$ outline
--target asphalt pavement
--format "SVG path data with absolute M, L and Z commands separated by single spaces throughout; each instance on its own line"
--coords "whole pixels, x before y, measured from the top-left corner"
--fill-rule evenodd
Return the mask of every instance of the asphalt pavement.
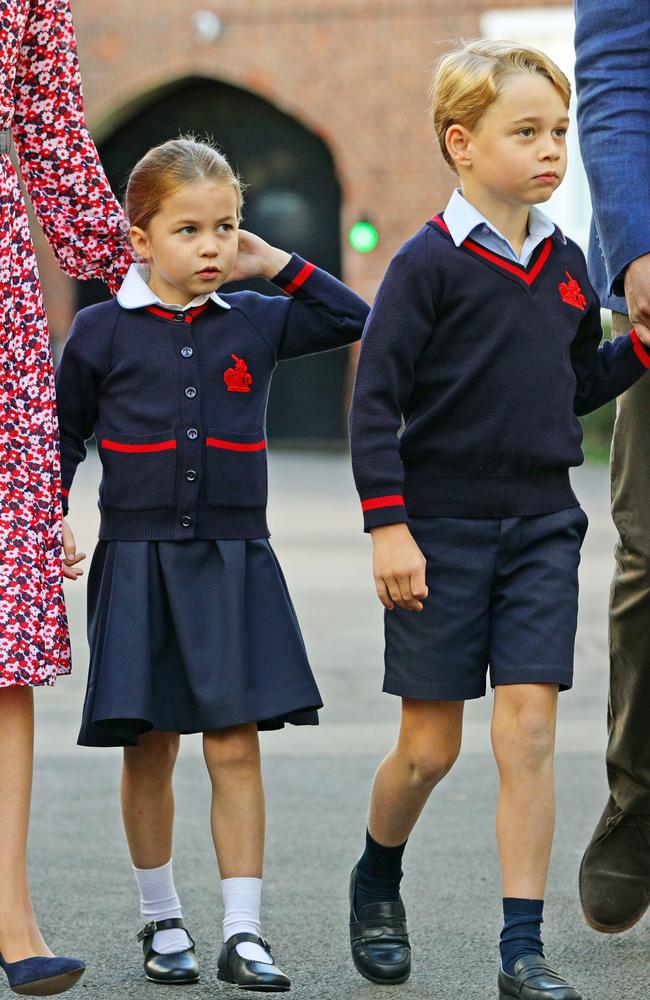
M 406 985 L 392 989 L 367 983 L 354 972 L 347 945 L 347 884 L 350 868 L 361 850 L 370 782 L 377 765 L 395 737 L 399 700 L 382 693 L 382 624 L 370 572 L 370 543 L 361 530 L 361 519 L 346 455 L 271 452 L 271 523 L 274 546 L 285 571 L 326 706 L 318 728 L 292 729 L 262 735 L 268 806 L 268 830 L 263 931 L 292 982 L 296 1000 L 383 1000 L 389 995 L 410 1000 L 494 1000 L 501 898 L 494 831 L 496 771 L 489 745 L 490 696 L 468 705 L 462 758 L 434 794 L 407 847 L 403 888 L 414 953 L 412 976 Z M 145 1000 L 169 992 L 184 999 L 235 996 L 234 990 L 216 981 L 216 958 L 220 941 L 221 900 L 209 828 L 209 785 L 197 737 L 185 737 L 177 770 L 176 882 L 201 963 L 201 982 L 195 986 L 168 988 L 145 983 L 135 935 L 140 925 L 137 896 L 120 821 L 118 797 L 120 750 L 79 748 L 75 745 L 86 677 L 85 583 L 66 585 L 75 659 L 73 675 L 38 693 L 37 763 L 30 849 L 33 894 L 44 932 L 59 954 L 79 954 L 88 962 L 88 972 L 70 996 L 99 1000 Z M 609 486 L 606 467 L 579 469 L 574 484 L 591 521 L 581 566 L 581 601 L 574 689 L 561 696 L 557 767 L 558 818 L 543 932 L 549 958 L 580 986 L 585 1000 L 648 1000 L 649 920 L 622 936 L 600 936 L 581 919 L 577 893 L 577 865 L 607 795 L 604 762 L 607 673 L 607 602 L 614 536 L 608 509 Z M 92 454 L 80 471 L 72 491 L 70 520 L 80 545 L 90 554 L 96 535 L 97 458 Z

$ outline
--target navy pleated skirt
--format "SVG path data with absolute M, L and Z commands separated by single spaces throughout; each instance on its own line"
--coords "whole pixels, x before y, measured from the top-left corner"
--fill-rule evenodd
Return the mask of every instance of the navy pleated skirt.
M 260 729 L 279 729 L 286 723 L 316 725 L 322 702 L 307 657 L 300 629 L 279 563 L 266 537 L 252 540 L 124 541 L 98 542 L 88 579 L 88 633 L 90 648 L 89 677 L 78 744 L 90 746 L 137 746 L 140 734 L 152 729 L 183 733 L 213 731 L 255 721 Z

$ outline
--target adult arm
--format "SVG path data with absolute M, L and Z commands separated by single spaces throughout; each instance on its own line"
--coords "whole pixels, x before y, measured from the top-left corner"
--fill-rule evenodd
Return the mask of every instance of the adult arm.
M 576 22 L 576 76 L 578 95 L 578 124 L 581 150 L 591 192 L 595 226 L 606 270 L 607 294 L 619 296 L 626 293 L 631 321 L 650 328 L 650 68 L 650 8 L 636 0 L 619 0 L 614 6 L 598 0 L 575 0 Z
M 105 175 L 92 139 L 86 127 L 77 53 L 69 0 L 32 0 L 18 57 L 14 87 L 15 113 L 13 123 L 13 135 L 24 180 L 37 217 L 62 269 L 73 278 L 100 278 L 115 291 L 134 256 L 128 240 L 126 220 Z

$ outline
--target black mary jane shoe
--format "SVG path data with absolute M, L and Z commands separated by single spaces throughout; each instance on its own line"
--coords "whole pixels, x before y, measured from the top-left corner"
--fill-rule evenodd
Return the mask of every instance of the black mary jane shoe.
M 407 981 L 411 970 L 411 953 L 404 906 L 400 896 L 399 902 L 383 902 L 366 904 L 357 915 L 355 908 L 356 866 L 350 877 L 350 938 L 352 957 L 355 967 L 362 976 L 373 983 L 385 985 L 396 985 Z
M 499 1000 L 510 1000 L 514 998 L 521 1000 L 582 1000 L 580 993 L 555 971 L 544 957 L 538 954 L 522 956 L 515 964 L 513 978 L 500 969 L 497 982 Z
M 243 932 L 231 936 L 223 945 L 218 958 L 218 968 L 217 979 L 235 985 L 244 990 L 264 992 L 284 992 L 290 990 L 291 984 L 289 978 L 279 969 L 275 963 L 271 964 L 245 959 L 237 953 L 236 946 L 243 942 L 251 942 L 259 945 L 272 957 L 270 946 L 264 939 L 253 934 Z
M 199 980 L 199 970 L 194 948 L 194 942 L 189 933 L 182 918 L 171 918 L 163 920 L 147 922 L 138 934 L 137 939 L 142 942 L 144 958 L 144 968 L 147 979 L 152 982 L 171 985 L 178 985 L 194 983 Z M 182 928 L 188 935 L 191 945 L 182 951 L 169 954 L 162 954 L 153 949 L 153 939 L 156 932 L 173 928 Z

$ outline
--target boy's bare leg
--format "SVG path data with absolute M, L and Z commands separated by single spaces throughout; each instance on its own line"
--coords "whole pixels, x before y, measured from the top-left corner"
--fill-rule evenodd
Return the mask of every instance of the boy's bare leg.
M 543 684 L 502 685 L 496 688 L 492 726 L 492 743 L 500 777 L 497 817 L 497 832 L 504 896 L 541 900 L 544 896 L 555 820 L 554 770 L 553 765 L 558 689 L 556 685 Z
M 399 846 L 407 840 L 434 787 L 451 769 L 460 751 L 464 702 L 450 702 L 403 699 L 400 731 L 397 744 L 381 763 L 374 779 L 369 812 L 368 829 L 373 839 L 385 846 Z
M 558 687 L 550 684 L 502 685 L 496 688 L 492 728 L 492 741 L 500 777 L 500 784 L 497 814 L 497 834 L 502 873 L 504 922 L 500 940 L 501 967 L 498 977 L 499 996 L 503 998 L 533 995 L 550 996 L 549 983 L 557 1000 L 580 1000 L 580 995 L 572 986 L 550 967 L 543 956 L 541 933 L 545 888 L 554 828 L 555 806 L 553 765 Z
M 403 699 L 400 731 L 396 745 L 381 764 L 376 774 L 372 790 L 365 849 L 351 876 L 350 938 L 353 961 L 358 971 L 372 982 L 396 985 L 404 982 L 410 974 L 411 956 L 404 909 L 399 894 L 402 856 L 405 844 L 434 787 L 450 770 L 460 751 L 464 703 Z

